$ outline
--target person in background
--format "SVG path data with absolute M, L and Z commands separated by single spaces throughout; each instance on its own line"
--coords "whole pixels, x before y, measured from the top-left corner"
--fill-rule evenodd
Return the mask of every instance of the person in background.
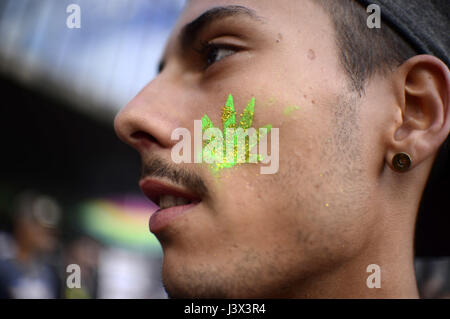
M 12 238 L 5 234 L 1 235 L 3 239 L 2 250 L 0 254 L 0 298 L 4 299 L 9 298 L 13 299 L 56 298 L 61 297 L 61 280 L 56 266 L 51 257 L 57 246 L 57 232 L 61 214 L 60 207 L 53 198 L 28 191 L 17 196 L 13 210 L 13 227 Z
M 99 255 L 102 249 L 101 244 L 92 238 L 85 235 L 80 235 L 80 236 L 71 241 L 66 247 L 65 252 L 66 253 L 65 260 L 66 265 L 74 264 L 79 265 L 82 276 L 81 287 L 77 288 L 65 287 L 64 297 L 67 299 L 92 299 L 98 297 L 98 271 Z

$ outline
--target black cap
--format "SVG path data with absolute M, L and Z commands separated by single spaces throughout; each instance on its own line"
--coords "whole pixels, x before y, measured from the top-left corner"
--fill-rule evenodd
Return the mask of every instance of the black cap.
M 449 56 L 450 44 L 450 0 L 356 0 L 366 8 L 371 4 L 379 5 L 381 12 L 381 19 L 399 34 L 403 38 L 416 50 L 418 54 L 428 54 L 436 56 L 450 67 L 450 60 Z

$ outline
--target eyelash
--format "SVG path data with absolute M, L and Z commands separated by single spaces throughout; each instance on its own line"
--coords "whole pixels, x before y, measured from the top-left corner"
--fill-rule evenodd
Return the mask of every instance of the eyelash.
M 237 49 L 236 48 L 229 45 L 219 44 L 206 42 L 202 42 L 200 48 L 196 50 L 201 56 L 205 63 L 204 64 L 204 69 L 208 69 L 207 68 L 223 59 L 227 58 L 227 57 L 236 53 Z M 234 51 L 233 53 L 229 54 L 226 55 L 217 61 L 211 61 L 211 56 L 208 56 L 216 50 L 223 50 Z

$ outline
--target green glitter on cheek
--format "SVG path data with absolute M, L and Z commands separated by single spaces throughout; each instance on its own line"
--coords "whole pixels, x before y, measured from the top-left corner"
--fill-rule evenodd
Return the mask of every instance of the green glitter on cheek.
M 207 115 L 204 115 L 202 119 L 202 132 L 206 140 L 203 141 L 202 155 L 205 162 L 209 163 L 212 171 L 216 173 L 225 168 L 230 168 L 243 163 L 256 163 L 263 160 L 262 156 L 249 153 L 258 145 L 260 138 L 265 136 L 271 130 L 272 126 L 271 124 L 264 126 L 262 131 L 253 129 L 251 127 L 253 120 L 255 108 L 255 98 L 252 98 L 240 116 L 239 124 L 236 128 L 236 112 L 234 106 L 233 96 L 230 94 L 224 107 L 222 116 L 223 134 L 219 129 L 214 127 L 213 123 Z
M 245 109 L 243 113 L 240 118 L 240 123 L 239 127 L 243 128 L 244 129 L 248 129 L 251 127 L 253 119 L 254 114 L 255 98 L 252 98 L 252 99 Z
M 300 107 L 295 105 L 287 107 L 286 107 L 283 112 L 285 116 L 289 116 L 290 115 L 295 111 L 300 109 Z
M 228 128 L 234 128 L 236 124 L 235 121 L 235 116 L 236 112 L 234 107 L 233 96 L 230 94 L 228 98 L 227 102 L 224 108 L 222 117 L 222 121 L 224 129 L 225 130 Z
M 213 124 L 209 117 L 206 115 L 204 115 L 202 119 L 202 131 L 206 131 L 205 130 L 213 127 Z

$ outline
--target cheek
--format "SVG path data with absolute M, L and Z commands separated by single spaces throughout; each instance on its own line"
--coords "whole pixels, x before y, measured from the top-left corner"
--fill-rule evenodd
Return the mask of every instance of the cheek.
M 229 193 L 235 200 L 225 202 L 221 212 L 223 216 L 221 223 L 222 230 L 226 229 L 226 242 L 225 247 L 236 247 L 228 251 L 227 258 L 236 258 L 245 251 L 252 251 L 261 255 L 277 256 L 277 267 L 287 267 L 290 272 L 301 265 L 302 269 L 307 272 L 337 262 L 354 255 L 359 249 L 359 243 L 355 242 L 355 238 L 360 238 L 358 232 L 360 228 L 354 227 L 356 218 L 345 204 L 339 203 L 328 195 L 329 207 L 325 207 L 326 194 L 322 194 L 314 187 L 314 183 L 321 183 L 311 174 L 306 174 L 293 170 L 288 174 L 282 173 L 272 176 L 256 176 L 252 179 L 244 180 L 242 176 L 234 178 Z M 211 246 L 209 251 L 221 251 L 224 246 L 220 243 L 215 244 L 210 242 Z M 330 193 L 329 189 L 321 185 L 321 191 Z M 298 162 L 293 157 L 292 162 Z
M 260 165 L 248 164 L 245 166 L 239 166 L 226 173 L 217 186 L 217 194 L 220 194 L 216 201 L 215 211 L 217 211 L 217 217 L 221 226 L 228 229 L 230 238 L 242 242 L 258 242 L 264 238 L 262 234 L 267 234 L 270 236 L 289 226 L 290 222 L 287 222 L 285 213 L 279 208 L 288 201 L 289 194 L 283 193 L 283 187 L 275 183 L 272 175 L 262 175 L 259 173 Z
M 348 165 L 341 161 L 331 161 L 332 146 L 329 141 L 330 133 L 323 129 L 321 134 L 311 134 L 305 129 L 305 134 L 297 136 L 289 135 L 280 142 L 280 168 L 278 174 L 267 177 L 264 186 L 271 191 L 265 193 L 265 207 L 270 207 L 289 222 L 286 226 L 291 232 L 291 236 L 295 233 L 295 241 L 299 248 L 307 255 L 312 254 L 317 255 L 324 254 L 324 259 L 332 250 L 334 255 L 352 255 L 362 242 L 365 234 L 361 234 L 361 229 L 366 229 L 365 224 L 370 224 L 371 216 L 366 215 L 367 187 L 362 182 L 348 175 L 348 170 L 342 167 Z M 295 147 L 283 147 L 283 145 L 295 145 Z M 362 240 L 354 244 L 355 239 Z

